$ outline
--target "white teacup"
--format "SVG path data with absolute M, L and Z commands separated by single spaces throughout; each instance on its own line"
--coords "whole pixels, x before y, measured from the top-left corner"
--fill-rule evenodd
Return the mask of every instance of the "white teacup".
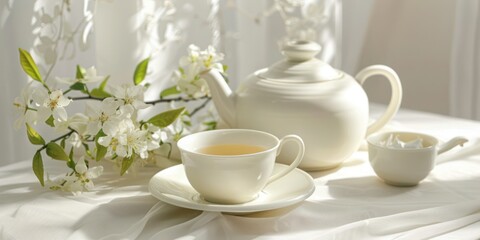
M 266 185 L 284 176 L 296 168 L 302 160 L 304 153 L 304 144 L 301 138 L 295 135 L 289 135 L 280 139 L 269 133 L 254 130 L 240 129 L 224 129 L 196 133 L 182 138 L 177 143 L 185 169 L 187 178 L 195 190 L 199 192 L 202 198 L 209 202 L 225 204 L 233 204 L 244 203 L 253 200 Z M 282 148 L 283 144 L 290 141 L 298 144 L 298 152 L 293 162 L 282 172 L 272 175 L 276 158 Z M 226 150 L 231 154 L 235 151 L 239 151 L 235 156 L 220 152 Z M 252 146 L 260 149 L 251 149 Z
M 385 132 L 371 135 L 367 139 L 368 144 L 369 160 L 372 167 L 378 177 L 382 179 L 385 183 L 396 186 L 415 186 L 421 181 L 426 178 L 435 165 L 435 160 L 438 155 L 443 153 L 458 145 L 462 145 L 469 140 L 461 137 L 457 137 L 439 146 L 439 141 L 435 137 L 424 134 L 409 132 Z M 398 146 L 391 146 L 385 145 L 389 138 L 396 138 L 400 141 L 405 143 L 418 141 L 422 143 L 418 148 L 412 147 L 403 148 Z

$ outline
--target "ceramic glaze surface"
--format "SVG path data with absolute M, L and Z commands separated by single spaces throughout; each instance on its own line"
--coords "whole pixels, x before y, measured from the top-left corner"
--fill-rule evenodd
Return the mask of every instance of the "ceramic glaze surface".
M 288 135 L 280 139 L 269 133 L 247 129 L 224 129 L 218 130 L 206 131 L 192 134 L 181 139 L 177 144 L 180 150 L 182 162 L 185 168 L 185 173 L 192 187 L 198 191 L 204 199 L 210 202 L 226 204 L 236 204 L 248 202 L 256 198 L 260 192 L 266 185 L 279 179 L 291 172 L 298 166 L 302 159 L 304 152 L 304 144 L 301 138 L 295 135 Z M 207 154 L 197 151 L 207 146 L 217 145 L 220 144 L 249 144 L 263 148 L 263 151 L 253 153 L 238 155 L 217 155 Z M 278 151 L 289 145 L 288 142 L 293 143 L 297 146 L 297 150 L 291 164 L 283 172 L 277 173 L 272 175 L 274 169 L 276 157 Z
M 283 53 L 287 58 L 269 67 L 256 71 L 240 84 L 239 88 L 233 93 L 218 72 L 211 70 L 204 75 L 210 88 L 215 105 L 222 119 L 232 128 L 244 128 L 255 129 L 269 132 L 277 136 L 283 136 L 289 134 L 297 134 L 304 140 L 306 147 L 305 156 L 299 167 L 306 170 L 319 170 L 331 168 L 337 166 L 350 156 L 359 146 L 362 140 L 368 134 L 376 131 L 381 128 L 394 116 L 400 105 L 401 99 L 401 85 L 398 77 L 394 71 L 386 66 L 378 65 L 368 67 L 357 74 L 356 79 L 341 71 L 335 69 L 326 63 L 314 58 L 315 54 L 321 49 L 318 44 L 311 42 L 296 42 L 285 47 Z M 366 79 L 374 75 L 383 75 L 390 82 L 392 89 L 392 97 L 385 113 L 372 125 L 368 126 L 368 99 L 361 85 Z M 288 164 L 295 150 L 292 146 L 287 146 L 276 161 Z
M 299 135 L 304 141 L 306 145 L 305 157 L 300 166 L 303 169 L 331 168 L 339 164 L 358 148 L 361 140 L 366 133 L 368 118 L 368 100 L 366 95 L 359 84 L 351 77 L 333 81 L 316 82 L 300 84 L 280 82 L 276 82 L 266 79 L 260 79 L 253 75 L 244 83 L 247 87 L 239 87 L 236 93 L 236 112 L 247 113 L 237 115 L 235 126 L 239 128 L 248 128 L 266 131 L 278 136 L 282 136 L 293 133 Z M 287 159 L 292 159 L 291 153 L 297 152 L 289 145 L 278 158 L 278 162 L 289 163 Z M 355 99 L 355 101 L 346 101 L 342 99 Z
M 315 191 L 315 186 L 312 177 L 300 169 L 296 168 L 289 173 L 284 177 L 266 186 L 259 195 L 258 197 L 251 201 L 240 204 L 218 204 L 205 201 L 191 185 L 186 176 L 183 164 L 181 164 L 163 170 L 157 173 L 150 181 L 148 187 L 153 196 L 165 202 L 176 206 L 203 211 L 239 213 L 248 213 L 276 209 L 285 207 L 297 204 L 310 196 Z M 282 164 L 274 164 L 274 173 L 278 173 L 283 171 L 289 167 Z
M 385 132 L 369 136 L 367 140 L 368 144 L 369 160 L 370 164 L 378 177 L 388 184 L 396 186 L 414 186 L 427 177 L 431 170 L 434 168 L 436 156 L 449 150 L 458 145 L 462 145 L 469 140 L 462 137 L 456 137 L 443 144 L 439 145 L 439 141 L 435 137 L 425 134 L 409 132 Z M 396 136 L 403 141 L 410 141 L 420 139 L 423 143 L 421 148 L 397 148 L 385 145 L 386 140 L 392 136 Z

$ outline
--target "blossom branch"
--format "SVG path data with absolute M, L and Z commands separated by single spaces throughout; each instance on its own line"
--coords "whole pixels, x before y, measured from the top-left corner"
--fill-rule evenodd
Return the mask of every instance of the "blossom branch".
M 73 130 L 75 129 L 69 128 L 70 130 L 69 132 L 58 137 L 50 141 L 51 142 L 56 142 L 64 138 L 67 138 L 68 137 L 75 132 L 77 131 Z M 41 148 L 37 150 L 39 152 L 45 149 L 46 149 L 48 144 L 44 144 Z
M 160 99 L 152 101 L 147 101 L 144 103 L 154 105 L 158 103 L 168 103 L 174 101 L 180 101 L 185 102 L 194 101 L 202 99 L 210 99 L 210 97 L 209 97 L 205 95 L 205 96 L 197 98 L 187 98 L 181 97 L 165 99 Z
M 94 97 L 89 95 L 88 96 L 78 97 L 69 97 L 70 100 L 93 100 L 102 101 L 105 99 L 103 98 Z
M 211 98 L 208 96 L 202 96 L 204 97 L 194 98 L 189 98 L 181 97 L 165 99 L 161 99 L 150 101 L 146 101 L 145 104 L 154 105 L 158 103 L 169 103 L 174 101 L 178 101 L 187 102 L 199 100 L 204 99 L 210 100 Z M 93 100 L 102 101 L 106 98 L 101 98 L 95 97 L 88 95 L 90 96 L 74 97 L 69 97 L 70 100 Z
M 162 91 L 158 100 L 144 101 L 146 88 L 142 83 L 147 73 L 149 57 L 138 64 L 134 76 L 134 84 L 113 85 L 106 91 L 108 77 L 98 76 L 94 67 L 86 69 L 78 65 L 74 79 L 56 77 L 56 80 L 69 84 L 69 89 L 50 91 L 47 84 L 37 73 L 37 65 L 33 60 L 20 62 L 26 73 L 45 86 L 34 91 L 27 89 L 22 94 L 22 99 L 16 100 L 15 105 L 21 112 L 27 127 L 27 132 L 30 142 L 38 147 L 33 159 L 32 168 L 40 183 L 44 186 L 44 171 L 41 151 L 45 150 L 46 154 L 53 159 L 65 161 L 67 166 L 73 171 L 57 180 L 50 181 L 50 189 L 77 192 L 93 189 L 92 178 L 99 176 L 104 169 L 100 166 L 89 168 L 88 160 L 99 160 L 107 158 L 114 160 L 121 164 L 121 176 L 136 162 L 143 164 L 152 160 L 148 156 L 158 149 L 158 154 L 164 155 L 161 145 L 170 145 L 184 135 L 191 133 L 192 122 L 187 118 L 200 113 L 211 100 L 209 88 L 200 73 L 206 69 L 214 68 L 223 73 L 227 68 L 219 62 L 223 59 L 223 54 L 217 54 L 214 48 L 210 47 L 203 51 L 192 45 L 188 56 L 182 58 L 178 70 L 174 72 L 175 85 Z M 189 115 L 180 121 L 176 121 L 182 114 L 185 108 L 172 109 L 158 114 L 146 121 L 137 119 L 138 111 L 160 103 L 190 102 L 198 101 Z M 39 120 L 58 130 L 68 130 L 48 142 L 27 123 Z M 92 100 L 83 113 L 77 113 L 69 118 L 65 108 L 75 100 Z M 102 81 L 95 89 L 89 90 L 86 84 Z M 203 123 L 210 129 L 215 129 L 216 120 Z M 21 57 L 31 59 L 29 52 L 20 51 Z M 77 96 L 65 96 L 72 91 L 76 91 Z M 90 151 L 90 143 L 94 143 L 94 150 Z M 62 8 L 69 2 L 62 0 Z M 59 38 L 53 48 L 57 50 Z M 66 147 L 71 147 L 69 155 Z M 51 68 L 56 65 L 56 58 Z M 171 148 L 166 155 L 170 156 Z M 47 80 L 51 71 L 47 72 Z M 126 138 L 129 141 L 119 141 Z
M 190 114 L 190 116 L 192 116 L 198 112 L 206 106 L 211 100 L 211 98 L 206 99 L 200 106 L 199 106 L 193 110 Z

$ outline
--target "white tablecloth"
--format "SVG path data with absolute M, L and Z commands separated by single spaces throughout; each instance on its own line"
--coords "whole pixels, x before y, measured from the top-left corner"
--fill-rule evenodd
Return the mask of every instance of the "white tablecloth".
M 369 165 L 366 152 L 360 151 L 356 153 L 339 168 L 323 172 L 312 172 L 316 187 L 315 193 L 305 201 L 288 208 L 239 216 L 210 212 L 203 212 L 179 208 L 161 202 L 149 194 L 147 187 L 148 180 L 160 169 L 152 167 L 145 168 L 136 174 L 119 178 L 117 172 L 107 168 L 103 176 L 97 180 L 97 190 L 77 196 L 57 191 L 51 191 L 40 186 L 31 170 L 31 161 L 23 161 L 0 168 L 0 239 L 219 239 L 480 239 L 480 123 L 430 114 L 402 110 L 387 128 L 424 132 L 435 136 L 444 141 L 452 137 L 462 135 L 471 140 L 463 149 L 457 148 L 441 156 L 436 167 L 422 183 L 415 187 L 400 188 L 387 185 L 377 178 Z M 63 173 L 63 163 L 45 160 L 49 172 Z

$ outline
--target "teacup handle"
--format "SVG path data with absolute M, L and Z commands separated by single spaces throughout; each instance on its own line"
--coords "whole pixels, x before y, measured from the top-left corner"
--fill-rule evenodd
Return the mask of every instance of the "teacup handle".
M 298 147 L 298 152 L 296 158 L 287 168 L 276 174 L 272 176 L 268 179 L 267 184 L 269 184 L 274 181 L 284 176 L 293 170 L 299 165 L 303 158 L 305 150 L 305 146 L 303 141 L 299 136 L 295 135 L 287 135 L 280 140 L 279 146 L 277 150 L 277 156 L 278 156 L 282 149 L 284 144 L 287 142 L 293 142 L 297 143 Z
M 382 75 L 386 77 L 389 82 L 391 86 L 391 96 L 389 104 L 384 114 L 368 127 L 366 135 L 369 135 L 379 130 L 389 122 L 394 116 L 398 110 L 400 106 L 402 98 L 402 88 L 400 80 L 398 76 L 394 70 L 387 66 L 381 65 L 373 65 L 363 69 L 357 74 L 355 78 L 361 85 L 370 77 L 376 75 Z

